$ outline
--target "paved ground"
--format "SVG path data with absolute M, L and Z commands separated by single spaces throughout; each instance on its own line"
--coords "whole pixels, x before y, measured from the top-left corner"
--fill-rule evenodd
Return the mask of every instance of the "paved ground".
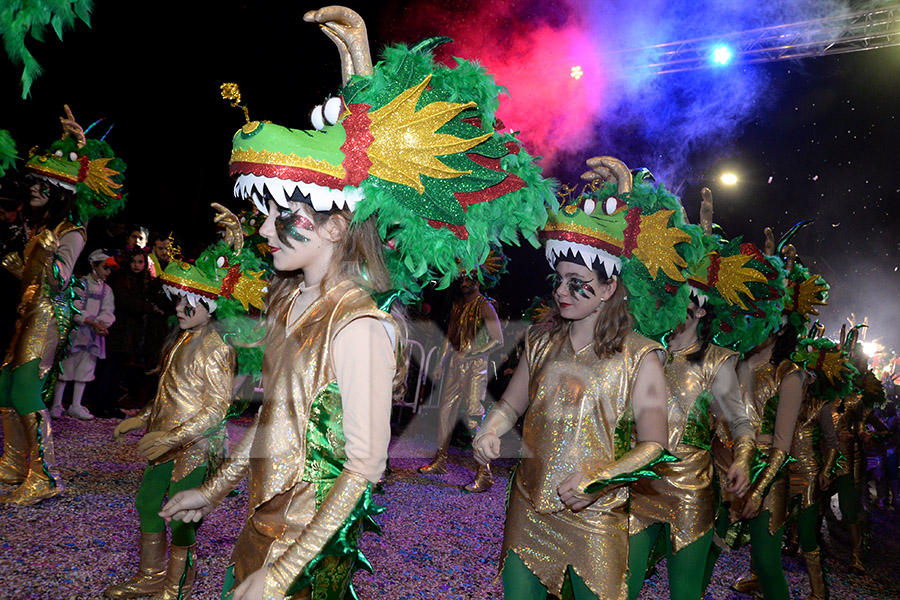
M 137 565 L 138 520 L 133 503 L 143 465 L 136 448 L 137 434 L 130 434 L 125 443 L 116 444 L 111 437 L 114 420 L 78 421 L 64 416 L 54 427 L 58 461 L 68 489 L 64 495 L 33 508 L 0 507 L 0 599 L 84 599 L 100 597 L 105 586 L 131 576 Z M 449 475 L 425 478 L 414 469 L 426 463 L 433 449 L 429 427 L 415 419 L 402 436 L 393 438 L 391 452 L 392 473 L 385 482 L 386 494 L 379 498 L 388 510 L 380 519 L 384 531 L 381 537 L 367 535 L 362 546 L 375 567 L 375 575 L 357 574 L 356 583 L 360 597 L 371 599 L 474 599 L 503 597 L 495 575 L 504 521 L 503 503 L 507 476 L 514 460 L 510 458 L 498 461 L 496 486 L 486 494 L 470 495 L 458 489 L 471 478 L 475 463 L 461 452 L 453 452 Z M 900 598 L 900 576 L 896 567 L 900 541 L 897 513 L 889 511 L 872 514 L 872 529 L 876 533 L 869 554 L 869 576 L 858 577 L 846 574 L 846 538 L 840 525 L 835 525 L 835 537 L 822 528 L 831 576 L 833 600 L 864 598 Z M 245 493 L 229 500 L 206 520 L 198 535 L 198 578 L 194 598 L 218 599 L 224 571 L 245 512 Z M 746 550 L 723 555 L 718 564 L 708 598 L 749 598 L 728 591 L 728 585 L 749 563 Z M 798 558 L 784 557 L 793 598 L 805 598 L 808 593 L 805 570 Z M 648 581 L 641 598 L 667 598 L 664 564 L 658 577 Z M 229 426 L 233 442 L 240 438 L 249 421 L 243 419 Z

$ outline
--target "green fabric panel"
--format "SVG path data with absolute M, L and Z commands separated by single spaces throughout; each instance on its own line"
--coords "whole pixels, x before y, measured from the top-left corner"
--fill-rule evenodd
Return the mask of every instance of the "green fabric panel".
M 704 390 L 696 399 L 688 415 L 682 440 L 682 443 L 709 451 L 711 447 L 712 436 L 708 413 L 713 396 L 710 390 Z
M 344 446 L 342 398 L 336 382 L 331 382 L 320 392 L 311 405 L 306 435 L 306 461 L 303 473 L 303 480 L 312 482 L 323 481 L 333 482 L 341 472 L 347 459 Z
M 230 600 L 235 582 L 234 571 L 234 565 L 230 565 L 226 571 L 220 600 Z
M 774 435 L 774 430 L 779 399 L 777 394 L 767 400 L 764 406 L 761 427 L 761 434 L 766 435 Z
M 39 377 L 40 365 L 40 359 L 35 359 L 13 369 L 8 365 L 4 367 L 0 373 L 0 406 L 8 408 L 14 408 L 19 415 L 24 415 L 43 410 L 47 408 L 42 396 L 44 380 Z

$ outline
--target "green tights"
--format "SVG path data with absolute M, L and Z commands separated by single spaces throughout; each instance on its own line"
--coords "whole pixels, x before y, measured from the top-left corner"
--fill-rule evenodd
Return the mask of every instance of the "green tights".
M 14 408 L 19 415 L 24 415 L 46 409 L 42 394 L 44 380 L 40 378 L 40 359 L 35 359 L 13 369 L 7 364 L 0 372 L 0 407 L 9 408 Z
M 758 577 L 765 600 L 790 600 L 790 593 L 784 573 L 781 558 L 781 548 L 784 530 L 783 526 L 771 536 L 768 529 L 770 516 L 769 511 L 764 511 L 748 523 L 750 533 L 751 553 L 752 563 Z M 715 563 L 722 550 L 716 545 L 712 543 L 709 553 L 703 583 L 703 589 L 704 593 L 710 582 Z M 716 530 L 718 536 L 724 539 L 730 524 L 727 512 L 724 512 L 717 521 Z
M 519 600 L 544 600 L 548 598 L 548 590 L 541 582 L 537 576 L 532 573 L 517 554 L 511 550 L 506 557 L 502 571 L 502 579 L 505 598 Z M 566 580 L 563 586 L 561 598 L 565 600 L 599 600 L 598 596 L 593 593 L 584 582 L 574 571 L 570 565 L 567 569 Z
M 800 511 L 798 522 L 798 535 L 800 547 L 803 552 L 812 552 L 819 549 L 817 535 L 819 524 L 819 515 L 820 503 L 817 502 Z
M 207 468 L 206 464 L 199 466 L 177 482 L 171 481 L 174 465 L 174 460 L 157 465 L 146 467 L 135 502 L 140 520 L 141 531 L 147 533 L 159 533 L 165 531 L 166 523 L 159 513 L 167 493 L 171 497 L 181 491 L 197 487 L 203 482 Z M 170 522 L 172 545 L 183 546 L 194 545 L 196 532 L 201 522 L 189 523 L 174 520 Z
M 704 568 L 712 544 L 713 530 L 711 529 L 702 536 L 675 553 L 671 541 L 671 524 L 657 523 L 629 538 L 629 559 L 628 596 L 629 600 L 635 600 L 640 593 L 649 567 L 648 563 L 654 547 L 660 535 L 665 535 L 667 567 L 670 598 L 674 600 L 695 600 L 702 597 Z
M 843 475 L 836 479 L 835 484 L 837 490 L 840 509 L 844 523 L 852 525 L 858 522 L 858 518 L 860 505 L 860 494 L 859 490 L 854 484 L 853 477 L 851 474 Z

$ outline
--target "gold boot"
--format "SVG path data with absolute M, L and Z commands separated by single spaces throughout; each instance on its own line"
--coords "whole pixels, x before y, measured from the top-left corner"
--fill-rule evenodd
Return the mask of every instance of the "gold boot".
M 29 471 L 23 483 L 10 494 L 0 498 L 0 502 L 22 506 L 30 506 L 57 495 L 64 489 L 60 476 L 54 465 L 54 450 L 48 410 L 42 410 L 29 413 L 21 417 L 29 451 Z
M 446 474 L 447 470 L 447 466 L 448 451 L 446 446 L 444 447 L 439 447 L 437 452 L 432 462 L 418 469 L 419 473 L 426 474 L 439 475 Z
M 851 545 L 851 558 L 849 566 L 850 571 L 856 574 L 861 575 L 865 574 L 865 566 L 863 560 L 863 542 L 861 533 L 859 523 L 847 524 Z
M 156 533 L 140 532 L 140 560 L 138 573 L 123 583 L 109 587 L 104 593 L 105 598 L 120 599 L 147 596 L 162 590 L 166 572 L 166 532 Z
M 14 408 L 5 408 L 0 408 L 4 439 L 3 454 L 0 460 L 0 483 L 18 485 L 24 481 L 28 472 L 28 463 L 27 458 L 28 446 L 21 418 Z
M 491 470 L 490 465 L 479 465 L 478 470 L 474 479 L 471 483 L 467 484 L 463 489 L 468 492 L 473 493 L 478 493 L 485 492 L 491 488 L 494 482 Z
M 809 552 L 802 552 L 803 557 L 807 568 L 811 588 L 811 592 L 806 600 L 827 600 L 827 589 L 822 564 L 820 551 L 816 550 Z
M 758 577 L 751 562 L 750 568 L 739 577 L 731 587 L 731 589 L 739 593 L 746 594 L 750 594 L 761 589 Z
M 177 546 L 172 544 L 163 589 L 154 595 L 150 600 L 185 600 L 190 597 L 194 579 L 196 566 L 195 562 L 196 558 L 193 552 L 194 546 Z

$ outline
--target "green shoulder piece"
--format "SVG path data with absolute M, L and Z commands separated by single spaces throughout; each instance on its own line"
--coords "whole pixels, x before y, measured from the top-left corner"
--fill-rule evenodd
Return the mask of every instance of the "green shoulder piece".
M 709 422 L 708 411 L 713 398 L 712 393 L 708 390 L 704 390 L 696 399 L 687 418 L 685 429 L 682 439 L 682 443 L 703 449 L 709 451 L 711 447 L 712 435 Z

